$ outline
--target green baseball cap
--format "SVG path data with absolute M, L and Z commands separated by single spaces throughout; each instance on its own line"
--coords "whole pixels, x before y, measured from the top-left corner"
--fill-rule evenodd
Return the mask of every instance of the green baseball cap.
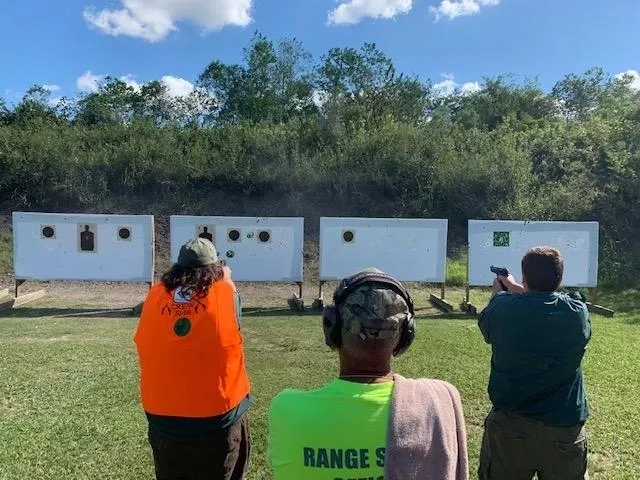
M 207 239 L 201 238 L 196 238 L 191 240 L 181 247 L 176 265 L 187 268 L 194 268 L 212 265 L 218 262 L 218 256 L 214 244 Z

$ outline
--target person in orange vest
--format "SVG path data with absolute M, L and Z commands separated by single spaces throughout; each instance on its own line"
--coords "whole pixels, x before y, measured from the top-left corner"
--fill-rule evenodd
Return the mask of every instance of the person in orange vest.
M 202 479 L 239 480 L 245 478 L 251 445 L 248 410 L 252 402 L 250 381 L 245 364 L 245 357 L 239 319 L 239 297 L 231 276 L 231 270 L 219 261 L 214 245 L 206 239 L 196 238 L 182 246 L 177 261 L 151 289 L 144 303 L 134 339 L 139 359 L 141 403 L 148 421 L 148 440 L 152 449 L 157 480 Z

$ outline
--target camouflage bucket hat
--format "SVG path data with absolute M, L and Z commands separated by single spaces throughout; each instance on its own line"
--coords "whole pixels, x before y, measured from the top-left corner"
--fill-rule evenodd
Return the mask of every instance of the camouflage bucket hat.
M 383 283 L 370 282 L 358 287 L 345 298 L 339 309 L 344 332 L 357 336 L 364 340 L 369 339 L 394 339 L 399 338 L 402 324 L 410 313 L 409 306 L 402 296 Z

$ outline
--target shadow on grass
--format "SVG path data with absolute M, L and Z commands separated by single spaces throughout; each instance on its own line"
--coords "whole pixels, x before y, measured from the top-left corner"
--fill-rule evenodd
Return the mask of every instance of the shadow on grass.
M 43 308 L 21 307 L 3 312 L 3 318 L 41 318 L 45 317 L 58 318 L 133 318 L 132 308 L 110 309 L 86 308 Z M 321 317 L 322 312 L 308 308 L 301 312 L 292 310 L 288 308 L 250 308 L 244 307 L 242 314 L 244 318 L 291 317 L 295 316 L 304 317 Z M 475 318 L 461 312 L 443 313 L 426 309 L 416 309 L 416 319 L 469 320 Z
M 289 317 L 293 316 L 308 317 L 320 317 L 322 312 L 310 309 L 306 309 L 302 312 L 293 310 L 286 308 L 249 308 L 245 307 L 242 314 L 244 318 L 257 318 L 280 317 Z M 462 312 L 456 312 L 446 313 L 435 311 L 432 309 L 423 308 L 425 309 L 416 309 L 416 320 L 426 319 L 437 320 L 475 320 L 475 317 L 466 314 Z
M 242 310 L 242 316 L 246 318 L 276 317 L 293 316 L 320 316 L 321 312 L 316 310 L 306 309 L 303 311 L 295 311 L 288 308 L 264 308 L 244 307 Z
M 3 312 L 3 317 L 8 318 L 39 318 L 43 317 L 64 318 L 128 318 L 133 317 L 132 308 L 112 309 L 82 308 L 42 308 L 20 307 Z

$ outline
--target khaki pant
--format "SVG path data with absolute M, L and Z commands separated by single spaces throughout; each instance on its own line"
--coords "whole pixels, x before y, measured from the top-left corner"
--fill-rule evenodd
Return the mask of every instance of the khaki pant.
M 587 455 L 588 450 L 586 430 L 582 424 L 571 427 L 557 427 L 547 426 L 539 422 L 516 415 L 492 410 L 486 418 L 481 450 L 478 475 L 480 480 L 531 480 L 537 472 L 538 480 L 588 480 Z
M 236 423 L 214 435 L 201 439 L 190 441 L 178 441 L 167 438 L 150 428 L 149 433 L 149 441 L 153 452 L 156 480 L 241 480 L 245 478 L 250 454 L 251 442 L 248 414 L 246 412 Z

